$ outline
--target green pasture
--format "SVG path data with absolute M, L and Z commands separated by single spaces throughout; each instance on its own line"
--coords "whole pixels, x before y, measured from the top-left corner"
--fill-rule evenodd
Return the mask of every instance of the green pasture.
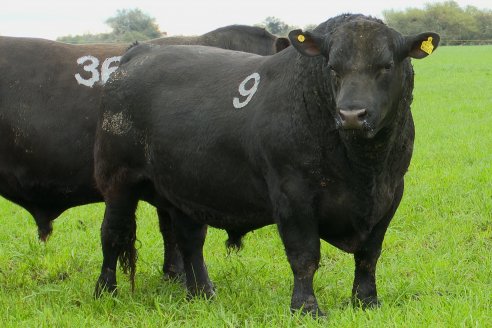
M 117 297 L 106 296 L 94 301 L 92 294 L 102 261 L 99 232 L 104 206 L 100 204 L 78 207 L 66 212 L 54 222 L 54 233 L 46 245 L 38 242 L 35 222 L 26 211 L 0 198 L 0 326 L 5 327 L 316 327 L 492 327 L 492 46 L 469 46 L 465 47 L 441 47 L 429 58 L 413 61 L 416 73 L 413 110 L 416 128 L 416 140 L 412 164 L 407 174 L 405 195 L 386 236 L 377 272 L 378 292 L 383 305 L 378 309 L 365 311 L 353 308 L 349 303 L 354 271 L 353 257 L 323 242 L 321 265 L 315 278 L 315 290 L 321 307 L 328 316 L 319 320 L 290 314 L 289 307 L 293 277 L 276 229 L 273 225 L 246 235 L 244 249 L 238 253 L 228 254 L 224 246 L 226 235 L 222 230 L 210 229 L 205 248 L 205 255 L 210 275 L 217 288 L 217 298 L 208 301 L 201 299 L 187 301 L 184 287 L 180 283 L 164 281 L 162 277 L 162 242 L 154 209 L 148 204 L 140 203 L 138 213 L 138 244 L 139 254 L 135 293 L 131 292 L 127 277 L 119 271 L 119 293 Z

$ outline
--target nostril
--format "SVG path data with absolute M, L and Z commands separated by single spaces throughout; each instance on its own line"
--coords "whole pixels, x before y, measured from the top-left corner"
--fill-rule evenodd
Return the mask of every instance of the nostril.
M 339 110 L 339 111 L 338 113 L 342 121 L 345 121 L 346 117 L 345 113 L 347 112 L 343 110 Z
M 357 114 L 356 115 L 359 119 L 364 117 L 365 115 L 366 117 L 367 111 L 364 107 L 363 109 L 355 110 L 355 113 L 353 114 Z

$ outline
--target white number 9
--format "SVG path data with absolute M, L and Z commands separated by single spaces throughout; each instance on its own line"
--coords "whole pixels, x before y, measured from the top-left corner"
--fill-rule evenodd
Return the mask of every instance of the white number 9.
M 238 97 L 234 97 L 233 100 L 233 106 L 237 109 L 239 109 L 245 107 L 250 101 L 253 96 L 256 92 L 260 81 L 260 76 L 259 74 L 255 72 L 247 77 L 243 81 L 239 86 L 238 90 L 241 96 L 246 97 L 247 97 L 242 103 Z M 254 80 L 254 84 L 247 91 L 245 88 L 246 84 L 251 80 Z

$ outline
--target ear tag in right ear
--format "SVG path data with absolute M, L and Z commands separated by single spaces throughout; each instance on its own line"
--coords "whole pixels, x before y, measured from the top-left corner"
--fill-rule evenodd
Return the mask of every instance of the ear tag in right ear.
M 301 34 L 300 33 L 297 38 L 299 42 L 303 43 L 305 40 L 305 36 Z
M 430 55 L 433 51 L 434 47 L 432 43 L 433 38 L 431 37 L 427 37 L 429 38 L 425 41 L 423 41 L 420 48 L 421 48 L 421 50 Z

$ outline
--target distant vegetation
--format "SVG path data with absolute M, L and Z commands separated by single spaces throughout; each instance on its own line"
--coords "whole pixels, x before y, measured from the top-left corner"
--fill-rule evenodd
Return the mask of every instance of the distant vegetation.
M 112 32 L 108 33 L 75 35 L 64 36 L 57 38 L 57 41 L 76 44 L 83 43 L 96 43 L 119 42 L 132 42 L 138 40 L 140 41 L 150 39 L 156 38 L 166 35 L 160 31 L 159 27 L 155 21 L 155 19 L 144 13 L 139 9 L 134 9 L 130 10 L 125 9 L 121 10 L 118 10 L 115 16 L 109 18 L 104 22 L 112 28 Z
M 262 27 L 264 28 L 271 33 L 280 36 L 286 36 L 290 31 L 299 28 L 296 26 L 287 24 L 278 18 L 273 16 L 269 16 L 262 22 L 258 24 L 255 24 L 255 26 Z
M 492 43 L 492 10 L 481 10 L 473 6 L 469 6 L 462 8 L 454 1 L 448 1 L 440 3 L 429 3 L 425 5 L 424 9 L 413 8 L 409 8 L 403 11 L 387 10 L 383 12 L 384 19 L 387 24 L 404 34 L 414 34 L 426 31 L 433 31 L 439 33 L 442 39 L 441 44 L 471 44 Z
M 441 37 L 441 45 L 452 44 L 492 44 L 492 10 L 482 9 L 472 6 L 467 6 L 462 9 L 456 1 L 446 1 L 438 3 L 429 3 L 425 5 L 423 9 L 417 8 L 409 8 L 403 11 L 389 10 L 383 11 L 384 21 L 389 25 L 405 35 L 417 34 L 426 31 L 433 31 L 439 33 Z M 264 27 L 270 32 L 274 34 L 283 36 L 287 35 L 289 31 L 299 27 L 290 25 L 275 17 L 269 16 L 262 23 L 255 25 Z M 311 24 L 303 28 L 307 30 L 313 30 L 317 25 Z
M 438 3 L 428 3 L 422 8 L 409 8 L 403 11 L 387 10 L 383 11 L 384 21 L 390 26 L 402 33 L 407 35 L 420 33 L 426 31 L 434 31 L 441 35 L 441 45 L 452 44 L 492 44 L 492 10 L 481 9 L 471 6 L 461 8 L 456 1 L 446 1 Z M 161 32 L 154 18 L 144 13 L 139 9 L 123 9 L 117 11 L 116 15 L 109 18 L 105 21 L 113 30 L 109 33 L 61 36 L 56 40 L 69 43 L 120 42 L 127 42 L 140 41 L 165 36 L 166 32 Z M 254 25 L 262 27 L 274 34 L 281 36 L 286 36 L 288 32 L 299 27 L 287 23 L 274 16 L 267 16 L 264 21 Z M 303 28 L 307 30 L 313 30 L 317 24 L 311 24 Z

